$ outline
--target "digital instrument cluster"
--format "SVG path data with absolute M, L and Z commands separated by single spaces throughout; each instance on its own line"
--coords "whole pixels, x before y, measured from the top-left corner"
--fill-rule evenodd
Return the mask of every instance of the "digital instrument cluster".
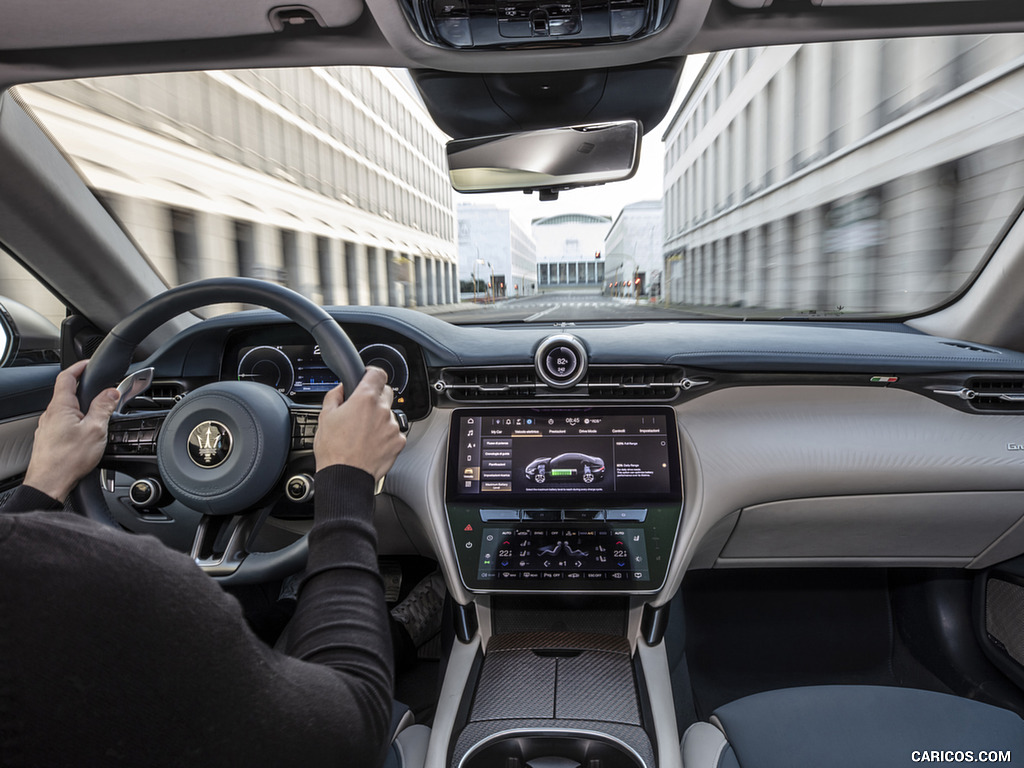
M 307 334 L 294 328 L 274 327 L 237 333 L 229 342 L 224 361 L 222 377 L 255 382 L 273 387 L 299 404 L 319 404 L 326 392 L 338 385 L 338 378 L 325 364 L 318 345 L 312 342 Z M 411 419 L 424 417 L 429 409 L 429 393 L 426 382 L 426 371 L 419 349 L 392 334 L 396 338 L 364 338 L 362 334 L 346 329 L 365 365 L 379 367 L 387 373 L 389 385 L 395 389 L 395 407 L 403 410 Z
M 237 379 L 254 381 L 270 386 L 289 396 L 313 393 L 324 393 L 337 386 L 339 379 L 324 363 L 319 346 L 314 344 L 297 344 L 293 345 L 260 345 L 241 349 L 237 370 Z M 388 375 L 388 383 L 401 396 L 409 385 L 409 367 L 402 353 L 390 345 L 375 343 L 364 347 L 358 351 L 364 364 L 382 368 Z

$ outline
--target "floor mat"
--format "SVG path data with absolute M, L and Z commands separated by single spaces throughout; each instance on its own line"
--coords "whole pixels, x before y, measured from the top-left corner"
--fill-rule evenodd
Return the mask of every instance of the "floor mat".
M 860 571 L 824 571 L 808 569 L 796 571 L 697 571 L 689 573 L 683 587 L 687 661 L 690 672 L 696 715 L 705 721 L 716 707 L 753 693 L 787 687 L 829 684 L 901 685 L 943 690 L 943 686 L 904 652 L 893 629 L 886 572 L 882 570 Z

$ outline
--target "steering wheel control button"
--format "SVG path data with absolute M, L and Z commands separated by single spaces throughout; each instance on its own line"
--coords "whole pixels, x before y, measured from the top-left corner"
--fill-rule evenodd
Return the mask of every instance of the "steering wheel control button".
M 225 462 L 231 453 L 232 445 L 231 433 L 225 425 L 217 421 L 209 420 L 199 423 L 190 433 L 188 439 L 188 455 L 196 465 L 207 469 L 211 469 L 219 466 Z
M 285 485 L 285 492 L 287 496 L 292 502 L 299 503 L 303 503 L 312 499 L 314 492 L 314 483 L 313 478 L 306 474 L 297 474 L 288 479 Z
M 561 334 L 549 337 L 542 342 L 535 353 L 534 363 L 536 372 L 539 378 L 550 387 L 558 389 L 568 389 L 579 383 L 585 375 L 587 367 L 587 354 L 582 342 L 572 335 Z
M 108 427 L 107 448 L 107 453 L 114 455 L 156 455 L 156 438 L 163 418 L 148 417 L 112 420 Z
M 308 450 L 313 448 L 313 442 L 318 424 L 319 412 L 309 412 L 294 411 L 292 415 L 291 450 Z
M 161 484 L 156 480 L 149 478 L 137 479 L 130 487 L 129 492 L 129 499 L 135 508 L 144 509 L 150 509 L 156 507 L 159 503 L 162 492 Z

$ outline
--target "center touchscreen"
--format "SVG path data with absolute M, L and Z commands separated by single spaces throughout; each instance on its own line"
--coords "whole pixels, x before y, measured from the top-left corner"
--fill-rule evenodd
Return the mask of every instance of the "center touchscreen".
M 468 589 L 484 591 L 544 590 L 652 592 L 663 584 L 682 510 L 681 472 L 674 411 L 667 407 L 638 408 L 605 406 L 586 408 L 459 409 L 452 414 L 447 472 L 446 512 L 461 576 Z
M 449 474 L 449 498 L 488 500 L 501 504 L 503 498 L 529 501 L 541 505 L 560 505 L 569 497 L 586 504 L 602 504 L 615 499 L 631 502 L 668 498 L 672 491 L 672 455 L 668 415 L 648 412 L 569 412 L 519 411 L 515 412 L 461 414 L 457 416 L 457 450 L 454 477 Z

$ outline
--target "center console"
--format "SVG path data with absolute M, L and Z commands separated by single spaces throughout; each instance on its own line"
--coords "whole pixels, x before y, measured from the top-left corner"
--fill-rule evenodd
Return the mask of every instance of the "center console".
M 578 408 L 490 408 L 454 410 L 451 420 L 446 480 L 447 519 L 463 584 L 474 592 L 627 592 L 638 594 L 656 592 L 664 582 L 682 511 L 681 467 L 674 411 L 668 407 L 608 407 Z
M 447 721 L 435 720 L 435 730 L 446 730 L 446 746 L 429 768 L 535 768 L 542 765 L 563 768 L 673 768 L 672 745 L 677 745 L 671 701 L 663 646 L 649 651 L 650 664 L 641 660 L 647 610 L 642 595 L 655 593 L 664 586 L 683 510 L 682 472 L 675 411 L 665 406 L 534 407 L 462 408 L 451 413 L 445 483 L 445 518 L 461 581 L 476 597 L 460 637 L 467 645 L 478 642 L 472 659 L 450 664 L 445 683 L 458 706 Z

